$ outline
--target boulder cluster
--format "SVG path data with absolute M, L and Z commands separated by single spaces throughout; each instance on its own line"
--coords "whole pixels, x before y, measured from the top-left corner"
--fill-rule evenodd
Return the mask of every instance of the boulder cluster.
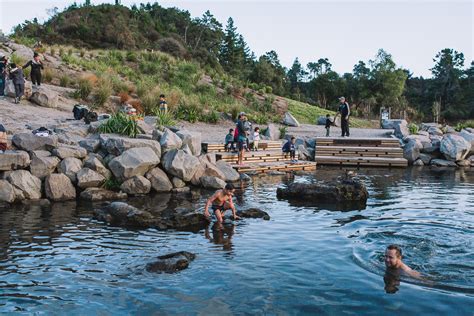
M 387 128 L 394 129 L 396 136 L 403 142 L 404 156 L 411 165 L 420 166 L 427 165 L 443 167 L 474 167 L 474 129 L 470 128 L 465 128 L 458 133 L 454 128 L 433 123 L 422 123 L 419 131 L 415 134 L 410 134 L 406 120 L 388 120 L 383 122 L 383 128 Z
M 28 132 L 16 134 L 11 138 L 11 148 L 0 155 L 0 202 L 12 202 L 45 198 L 54 201 L 74 200 L 78 197 L 91 201 L 114 199 L 124 199 L 131 195 L 143 195 L 152 192 L 188 192 L 191 185 L 214 189 L 223 188 L 227 182 L 239 181 L 240 175 L 225 161 L 216 161 L 215 154 L 201 154 L 201 134 L 182 130 L 144 128 L 148 133 L 140 134 L 136 139 L 114 134 L 95 134 L 99 121 L 87 126 L 79 121 L 69 121 L 50 128 L 54 133 L 46 137 L 38 136 Z M 120 190 L 110 191 L 105 188 L 120 186 Z

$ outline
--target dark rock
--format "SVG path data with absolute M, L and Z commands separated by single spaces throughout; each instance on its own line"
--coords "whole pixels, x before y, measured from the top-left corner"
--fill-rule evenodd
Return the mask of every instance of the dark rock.
M 165 273 L 173 273 L 185 269 L 189 266 L 189 263 L 195 259 L 196 255 L 185 251 L 181 251 L 179 252 L 173 253 L 166 255 L 157 257 L 157 261 L 150 263 L 146 264 L 146 270 L 149 272 L 160 273 L 164 272 Z
M 243 218 L 262 218 L 265 220 L 270 220 L 270 217 L 268 213 L 257 208 L 249 208 L 251 209 L 237 211 L 237 215 Z
M 128 194 L 120 192 L 116 192 L 100 188 L 94 188 L 90 187 L 83 191 L 80 195 L 81 199 L 88 201 L 94 201 L 115 200 L 126 199 Z
M 110 225 L 115 226 L 131 228 L 147 228 L 156 226 L 157 222 L 154 216 L 149 212 L 140 210 L 126 203 L 122 202 L 113 202 L 109 204 L 109 205 L 102 209 L 94 211 L 94 217 L 98 220 L 103 221 Z

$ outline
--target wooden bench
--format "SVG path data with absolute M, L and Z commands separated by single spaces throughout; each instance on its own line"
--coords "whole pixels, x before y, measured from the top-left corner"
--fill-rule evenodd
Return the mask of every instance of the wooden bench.
M 213 152 L 226 152 L 224 143 L 201 143 L 202 148 L 204 152 L 208 153 Z M 261 150 L 281 150 L 282 145 L 282 141 L 260 141 L 259 144 L 258 149 Z M 237 145 L 235 142 L 234 144 L 235 148 Z

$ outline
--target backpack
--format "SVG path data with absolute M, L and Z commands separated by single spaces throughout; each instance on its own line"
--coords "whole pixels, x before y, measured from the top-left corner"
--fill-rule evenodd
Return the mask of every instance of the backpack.
M 75 120 L 79 120 L 83 119 L 88 112 L 89 112 L 89 108 L 85 105 L 77 104 L 74 107 L 72 113 L 73 111 L 74 118 Z

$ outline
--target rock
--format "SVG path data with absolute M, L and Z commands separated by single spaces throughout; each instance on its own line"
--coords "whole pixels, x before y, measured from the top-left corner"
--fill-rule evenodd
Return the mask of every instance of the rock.
M 106 179 L 100 174 L 88 168 L 83 168 L 76 174 L 77 180 L 77 184 L 80 188 L 84 189 L 92 187 L 99 187 L 103 185 Z
M 109 167 L 116 179 L 120 181 L 124 181 L 136 175 L 145 175 L 145 173 L 155 167 L 160 162 L 160 158 L 157 156 L 155 151 L 148 147 L 142 147 L 140 148 L 132 148 L 127 150 L 120 156 L 115 158 L 109 163 Z
M 204 176 L 200 178 L 201 185 L 205 188 L 212 189 L 222 189 L 225 187 L 226 183 L 226 182 L 216 177 L 208 176 Z
M 164 171 L 157 167 L 151 170 L 146 174 L 146 178 L 151 182 L 151 187 L 157 192 L 169 192 L 173 189 L 173 185 Z
M 417 159 L 417 160 L 413 162 L 413 166 L 424 166 L 424 163 L 421 159 Z
M 277 197 L 292 200 L 309 202 L 315 205 L 322 203 L 347 203 L 365 205 L 368 197 L 368 192 L 365 186 L 362 182 L 355 180 L 346 180 L 327 183 L 291 183 L 285 188 L 277 188 Z
M 71 157 L 81 159 L 85 158 L 87 154 L 87 150 L 81 147 L 75 146 L 61 146 L 57 148 L 52 150 L 52 154 L 62 159 L 70 158 Z
M 137 124 L 139 129 L 141 130 L 143 134 L 152 134 L 154 129 L 154 127 L 148 124 L 142 120 L 137 120 Z
M 181 130 L 176 133 L 177 136 L 181 138 L 183 146 L 186 145 L 188 146 L 194 156 L 199 156 L 201 153 L 201 143 L 202 139 L 201 137 L 201 133 Z
M 206 165 L 205 162 L 201 162 L 198 166 L 196 171 L 193 177 L 190 181 L 192 185 L 198 186 L 202 183 L 200 183 L 200 178 L 203 176 L 206 169 Z
M 174 188 L 181 188 L 186 186 L 186 183 L 179 178 L 177 177 L 173 177 L 171 181 L 173 185 Z
M 70 179 L 72 183 L 76 183 L 77 182 L 77 178 L 76 176 L 78 172 L 82 169 L 82 161 L 76 158 L 71 157 L 65 159 L 61 161 L 57 167 L 58 171 L 59 172 L 64 174 Z
M 80 195 L 81 199 L 89 201 L 94 201 L 115 200 L 126 199 L 128 194 L 120 192 L 116 192 L 100 188 L 87 188 L 87 189 L 83 191 Z
M 160 143 L 163 153 L 165 153 L 171 150 L 175 149 L 179 149 L 182 147 L 183 143 L 180 137 L 169 129 L 166 129 L 160 139 Z
M 31 158 L 36 156 L 37 157 L 50 157 L 52 156 L 51 152 L 43 150 L 39 150 L 31 152 L 30 151 L 30 156 Z
M 52 156 L 49 157 L 35 156 L 31 159 L 30 170 L 31 174 L 37 177 L 42 180 L 54 172 L 57 166 L 60 162 L 60 159 L 56 157 Z
M 108 224 L 114 226 L 132 228 L 146 228 L 155 227 L 157 222 L 154 216 L 149 212 L 140 210 L 126 203 L 122 202 L 113 202 L 109 204 L 109 205 L 102 209 L 94 211 L 94 216 L 97 220 L 106 222 Z
M 403 148 L 403 155 L 405 159 L 409 162 L 407 163 L 412 164 L 419 158 L 420 154 L 420 146 L 422 149 L 422 145 L 416 140 L 410 140 Z
M 21 133 L 13 135 L 12 142 L 18 149 L 24 150 L 28 152 L 38 150 L 51 150 L 57 147 L 58 142 L 58 138 L 56 135 L 52 135 L 45 137 L 37 136 L 31 133 Z
M 419 158 L 424 164 L 425 165 L 429 165 L 431 161 L 434 158 L 431 155 L 423 153 L 420 153 Z
M 157 261 L 150 263 L 146 264 L 146 269 L 148 272 L 159 273 L 173 273 L 185 269 L 189 266 L 190 262 L 195 259 L 195 255 L 191 253 L 184 251 L 173 253 L 163 256 L 159 256 Z
M 149 180 L 142 176 L 135 176 L 131 178 L 122 183 L 120 187 L 121 190 L 126 193 L 130 195 L 136 195 L 147 194 L 150 192 L 151 188 L 151 183 Z
M 154 131 L 153 129 L 152 138 L 154 140 L 160 142 L 162 135 L 163 137 L 164 131 L 159 130 L 157 129 L 156 129 Z
M 474 154 L 474 133 L 469 132 L 466 130 L 462 130 L 459 135 L 460 136 L 462 137 L 471 144 L 470 154 Z
M 24 170 L 17 170 L 10 173 L 7 178 L 12 186 L 20 191 L 22 196 L 26 199 L 40 199 L 42 195 L 41 190 L 41 180 L 33 175 L 28 171 Z
M 317 125 L 325 125 L 326 123 L 326 117 L 325 115 L 323 116 L 319 116 L 316 122 Z M 340 120 L 340 116 L 339 115 L 336 119 L 336 121 L 334 122 L 335 126 L 341 126 Z M 331 121 L 334 121 L 334 118 L 335 117 L 330 117 Z
M 58 94 L 55 92 L 43 86 L 41 86 L 33 92 L 30 101 L 37 104 L 38 105 L 44 107 L 53 108 L 57 108 L 58 106 Z
M 280 131 L 278 127 L 275 124 L 269 123 L 265 133 L 264 136 L 268 137 L 271 140 L 276 140 L 280 139 Z
M 457 167 L 456 163 L 455 162 L 441 159 L 433 159 L 430 161 L 430 165 L 441 167 Z
M 13 42 L 9 42 L 8 45 L 10 48 L 14 50 L 14 54 L 19 57 L 20 57 L 24 60 L 30 60 L 34 57 L 33 56 L 34 53 L 32 49 L 24 45 L 18 44 Z M 21 66 L 23 65 L 18 65 Z
M 434 126 L 430 126 L 427 130 L 427 132 L 431 135 L 433 135 L 442 136 L 443 134 L 442 130 L 439 128 Z
M 12 80 L 6 80 L 5 91 L 5 95 L 13 98 L 17 95 L 16 94 L 13 82 Z M 30 81 L 26 81 L 25 83 L 24 90 L 24 97 L 29 98 L 32 94 L 32 84 Z
M 240 180 L 246 182 L 247 182 L 251 181 L 251 177 L 248 175 L 244 173 L 241 173 L 240 176 Z
M 428 139 L 430 134 L 426 131 L 421 130 L 417 132 L 417 135 L 422 136 L 428 137 Z
M 161 157 L 161 147 L 158 141 L 153 140 L 141 139 L 134 139 L 120 136 L 112 134 L 101 134 L 100 137 L 101 146 L 107 150 L 111 154 L 118 156 L 122 154 L 126 151 L 133 148 L 138 148 L 147 147 L 151 149 L 155 152 L 156 156 Z
M 462 160 L 466 158 L 469 153 L 471 149 L 471 144 L 467 140 L 460 136 L 453 134 L 448 134 L 450 135 L 445 135 L 441 141 L 440 151 L 444 154 L 445 158 L 452 161 Z
M 268 213 L 264 211 L 257 208 L 252 208 L 245 210 L 237 211 L 237 215 L 240 217 L 245 218 L 262 218 L 265 220 L 270 220 L 270 217 Z
M 474 166 L 474 155 L 472 156 L 471 156 L 466 160 L 469 160 L 471 164 L 471 166 Z
M 16 196 L 14 188 L 8 181 L 4 180 L 0 180 L 0 202 L 14 203 Z
M 199 159 L 194 156 L 187 154 L 181 150 L 173 149 L 165 153 L 163 157 L 162 165 L 164 170 L 169 174 L 178 177 L 186 182 L 189 182 L 199 167 Z
M 215 153 L 207 153 L 198 157 L 198 159 L 202 162 L 206 162 L 211 164 L 214 165 L 216 164 L 216 157 Z
M 190 187 L 186 186 L 184 187 L 178 188 L 174 188 L 170 191 L 174 194 L 180 194 L 189 193 L 190 191 Z
M 409 135 L 408 125 L 406 120 L 383 120 L 382 123 L 382 128 L 385 129 L 394 129 L 396 137 L 402 139 Z
M 216 162 L 216 167 L 223 173 L 225 177 L 223 180 L 227 182 L 232 182 L 239 181 L 240 177 L 239 173 L 228 163 L 226 161 L 220 160 Z
M 209 163 L 209 162 L 204 161 L 200 163 L 203 164 L 205 168 L 201 176 L 205 176 L 216 177 L 220 179 L 225 181 L 226 179 L 226 175 L 214 164 Z
M 45 180 L 45 194 L 47 198 L 53 201 L 59 201 L 74 200 L 76 197 L 76 190 L 71 181 L 65 174 L 52 174 L 47 176 Z
M 137 134 L 136 137 L 138 139 L 142 139 L 153 140 L 153 136 L 149 134 Z
M 311 155 L 304 145 L 298 145 L 297 147 L 298 155 L 298 159 L 301 160 L 310 160 L 312 159 Z
M 100 143 L 101 144 L 99 139 L 94 139 L 88 138 L 90 139 L 84 139 L 79 141 L 79 146 L 80 146 L 87 150 L 87 152 L 94 152 L 94 153 L 98 151 L 100 147 Z
M 445 126 L 444 128 L 445 130 L 445 133 L 456 133 L 456 130 L 452 127 L 448 125 L 449 126 Z
M 96 156 L 90 155 L 84 160 L 84 167 L 93 170 L 102 175 L 105 179 L 110 179 L 112 175 L 111 171 L 108 170 Z
M 282 123 L 289 126 L 298 127 L 300 126 L 299 122 L 294 118 L 290 112 L 286 112 L 284 116 L 283 121 Z
M 164 228 L 181 230 L 185 230 L 198 231 L 205 227 L 209 224 L 209 220 L 202 212 L 198 212 L 193 209 L 192 210 L 185 208 L 175 208 L 177 209 L 166 211 L 161 214 L 159 227 Z
M 461 167 L 470 167 L 471 165 L 471 161 L 466 159 L 464 160 L 456 161 L 456 164 Z
M 26 151 L 14 150 L 8 150 L 0 154 L 0 171 L 6 171 L 19 169 L 23 168 L 27 168 L 30 164 L 30 157 Z

